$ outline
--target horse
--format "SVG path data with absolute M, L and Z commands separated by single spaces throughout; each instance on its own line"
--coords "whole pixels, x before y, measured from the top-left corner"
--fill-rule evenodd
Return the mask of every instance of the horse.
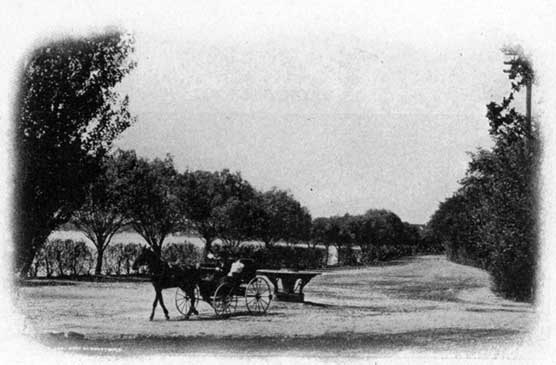
M 163 289 L 179 287 L 184 291 L 191 300 L 191 305 L 189 310 L 185 317 L 187 320 L 191 314 L 199 315 L 195 307 L 195 288 L 199 281 L 201 276 L 201 272 L 198 268 L 188 267 L 185 268 L 171 267 L 164 261 L 152 250 L 147 247 L 143 247 L 140 253 L 133 263 L 132 268 L 135 270 L 142 266 L 147 266 L 151 277 L 151 281 L 155 290 L 155 299 L 153 303 L 152 311 L 149 320 L 153 320 L 154 315 L 157 304 L 159 302 L 164 312 L 166 320 L 169 320 L 168 310 L 166 308 L 163 301 L 162 292 Z

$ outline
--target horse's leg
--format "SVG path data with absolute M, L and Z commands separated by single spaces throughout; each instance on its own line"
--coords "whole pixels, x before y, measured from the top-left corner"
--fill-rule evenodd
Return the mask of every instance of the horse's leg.
M 150 321 L 152 321 L 154 316 L 155 310 L 159 297 L 159 291 L 155 286 L 155 298 L 153 303 L 152 310 L 150 317 Z
M 158 294 L 158 298 L 161 306 L 164 312 L 164 313 L 166 320 L 168 320 L 170 319 L 168 313 L 168 311 L 164 304 L 163 300 L 162 291 L 163 290 L 159 289 Z
M 198 315 L 198 312 L 195 307 L 195 300 L 196 302 L 195 293 L 195 289 L 191 287 L 182 287 L 182 289 L 190 299 L 191 301 L 191 305 L 189 310 L 187 314 L 186 315 L 186 319 L 188 319 L 192 313 L 193 314 Z
M 196 300 L 195 293 L 195 288 L 194 285 L 191 289 L 190 287 L 190 294 L 189 294 L 191 298 L 191 308 L 190 310 L 193 314 L 198 315 L 199 315 L 198 311 L 196 309 L 195 304 Z

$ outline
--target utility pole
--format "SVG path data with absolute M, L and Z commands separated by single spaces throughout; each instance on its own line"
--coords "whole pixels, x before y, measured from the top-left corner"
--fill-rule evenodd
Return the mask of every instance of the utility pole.
M 532 94 L 533 72 L 529 60 L 524 56 L 521 49 L 507 49 L 505 52 L 506 55 L 514 58 L 503 63 L 510 66 L 510 70 L 504 70 L 504 72 L 510 74 L 510 80 L 520 76 L 522 81 L 516 84 L 512 82 L 512 87 L 515 91 L 519 91 L 519 86 L 524 85 L 526 89 L 526 113 L 524 130 L 525 128 L 525 144 L 524 149 L 526 154 L 528 154 L 530 149 L 530 143 L 532 136 Z
M 532 90 L 532 81 L 531 77 L 528 76 L 526 82 L 526 128 L 527 138 L 530 139 L 531 137 L 531 127 L 532 123 L 531 118 L 531 112 Z

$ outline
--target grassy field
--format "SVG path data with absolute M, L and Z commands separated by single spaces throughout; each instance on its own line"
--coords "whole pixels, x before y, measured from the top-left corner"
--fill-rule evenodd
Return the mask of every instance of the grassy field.
M 207 304 L 201 304 L 200 316 L 185 321 L 174 308 L 174 290 L 165 290 L 164 298 L 172 319 L 165 321 L 161 310 L 157 311 L 154 322 L 148 320 L 154 295 L 151 283 L 139 282 L 100 283 L 80 282 L 67 282 L 63 285 L 22 286 L 17 289 L 17 303 L 25 317 L 29 335 L 50 346 L 88 353 L 105 350 L 107 354 L 166 353 L 279 354 L 289 352 L 319 355 L 393 353 L 405 350 L 442 351 L 503 351 L 506 346 L 519 344 L 535 322 L 535 312 L 532 305 L 504 300 L 491 293 L 488 274 L 482 270 L 448 262 L 443 256 L 421 256 L 394 261 L 380 266 L 328 270 L 312 280 L 305 289 L 307 303 L 273 302 L 266 316 L 251 316 L 241 306 L 237 314 L 227 319 L 216 319 Z

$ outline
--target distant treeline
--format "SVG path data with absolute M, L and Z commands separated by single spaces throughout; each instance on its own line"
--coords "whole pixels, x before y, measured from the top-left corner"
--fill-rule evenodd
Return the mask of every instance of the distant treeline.
M 234 245 L 222 240 L 212 245 L 211 252 L 226 260 L 232 257 L 252 258 L 260 268 L 275 269 L 287 268 L 296 269 L 314 269 L 326 267 L 329 261 L 329 247 L 334 246 L 337 250 L 337 265 L 357 265 L 370 264 L 420 253 L 439 253 L 443 247 L 433 245 L 422 239 L 422 227 L 404 222 L 394 213 L 384 210 L 370 210 L 362 215 L 350 215 L 316 218 L 311 222 L 308 239 L 304 241 L 289 242 L 279 241 L 268 244 L 250 241 Z M 32 277 L 38 276 L 55 277 L 71 277 L 94 274 L 115 275 L 134 275 L 139 273 L 132 270 L 132 263 L 140 252 L 141 243 L 121 243 L 108 245 L 103 252 L 103 268 L 97 272 L 98 252 L 82 241 L 54 239 L 48 240 L 35 257 L 28 274 Z M 204 253 L 202 248 L 186 240 L 182 243 L 163 244 L 161 254 L 163 259 L 173 265 L 193 265 L 203 262 Z
M 492 102 L 487 106 L 490 123 L 490 133 L 495 143 L 492 150 L 480 150 L 472 156 L 466 175 L 456 193 L 441 204 L 428 223 L 426 240 L 440 242 L 446 249 L 448 258 L 456 262 L 473 265 L 486 269 L 491 273 L 495 290 L 506 297 L 521 300 L 531 300 L 534 296 L 536 280 L 538 237 L 537 182 L 540 154 L 538 132 L 535 124 L 524 115 L 517 112 L 511 105 L 514 95 L 523 87 L 531 87 L 533 80 L 533 71 L 530 63 L 522 54 L 513 50 L 505 50 L 512 58 L 508 72 L 512 81 L 512 92 L 499 104 Z
M 435 246 L 434 242 L 422 240 L 422 227 L 404 222 L 394 213 L 386 210 L 378 210 L 372 209 L 361 215 L 349 215 L 317 218 L 313 221 L 311 237 L 313 244 L 321 244 L 327 247 L 332 245 L 337 247 L 339 252 L 344 257 L 344 264 L 372 263 L 420 253 L 437 253 L 442 250 L 442 246 Z M 355 247 L 360 249 L 360 255 L 356 255 Z
M 129 255 L 119 246 L 109 245 L 115 233 L 132 227 L 157 254 L 164 255 L 166 237 L 173 233 L 182 232 L 192 233 L 203 240 L 204 246 L 200 254 L 201 260 L 214 250 L 214 242 L 220 242 L 227 255 L 237 255 L 242 251 L 243 256 L 256 256 L 262 265 L 313 268 L 326 265 L 329 246 L 337 246 L 341 263 L 348 264 L 370 263 L 422 252 L 437 252 L 435 248 L 426 246 L 420 237 L 420 227 L 403 222 L 395 213 L 383 210 L 370 210 L 364 215 L 321 218 L 313 220 L 307 208 L 303 207 L 290 192 L 274 188 L 267 191 L 258 191 L 237 172 L 232 174 L 229 170 L 215 171 L 176 171 L 172 158 L 148 160 L 137 156 L 134 151 L 118 150 L 104 158 L 100 176 L 88 186 L 83 205 L 73 213 L 65 228 L 74 227 L 82 231 L 91 241 L 96 249 L 95 255 L 87 255 L 83 251 L 83 257 L 95 257 L 94 274 L 103 274 L 104 258 L 108 254 L 109 272 L 120 272 L 120 261 L 129 260 Z M 277 245 L 304 245 L 314 249 L 318 246 L 325 248 L 324 255 L 305 251 L 269 250 Z M 39 253 L 39 258 L 48 257 L 48 250 L 63 251 L 63 242 L 49 242 Z M 258 241 L 267 251 L 246 252 L 243 245 L 251 241 Z M 60 264 L 57 271 L 64 276 L 64 265 Z M 76 275 L 80 270 L 65 270 Z M 312 259 L 306 259 L 305 255 L 314 255 Z M 286 251 L 293 257 L 287 258 Z M 122 258 L 114 258 L 118 253 Z

